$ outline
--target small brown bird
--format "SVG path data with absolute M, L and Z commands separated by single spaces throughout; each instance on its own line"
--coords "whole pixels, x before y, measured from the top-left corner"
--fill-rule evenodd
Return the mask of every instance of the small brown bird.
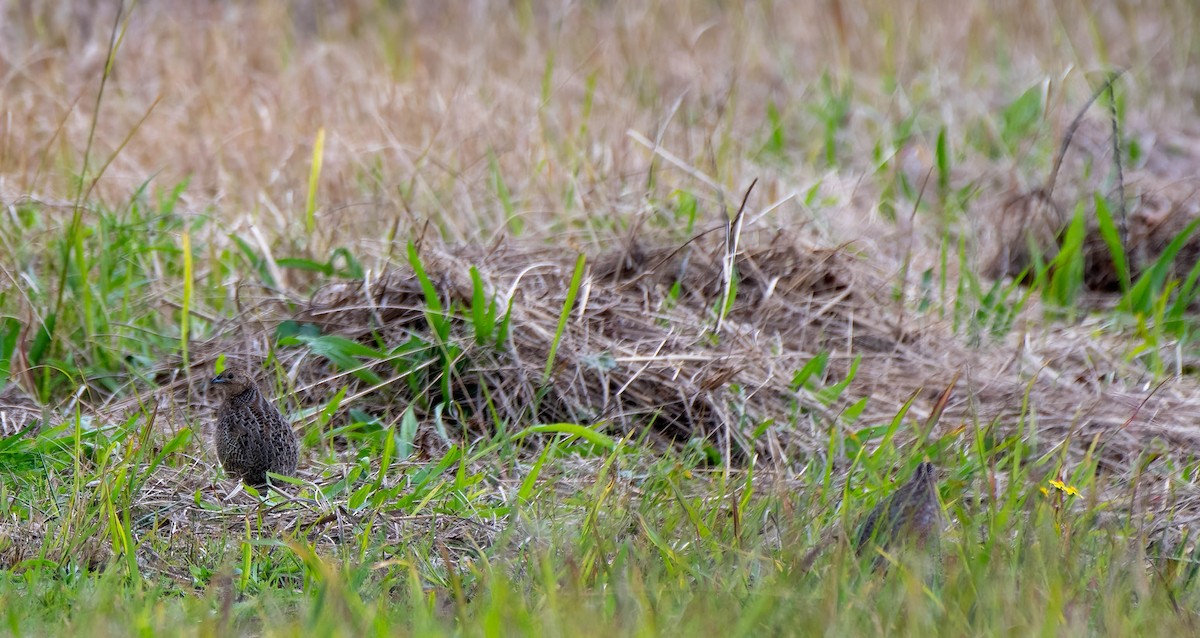
M 252 377 L 243 369 L 230 366 L 211 380 L 212 385 L 223 392 L 225 399 L 217 412 L 216 430 L 214 436 L 218 458 L 228 474 L 240 478 L 248 485 L 259 487 L 266 485 L 266 471 L 284 475 L 294 475 L 298 465 L 299 447 L 296 436 L 287 420 L 261 393 Z
M 873 543 L 881 549 L 887 549 L 895 545 L 911 545 L 928 547 L 936 543 L 942 530 L 942 515 L 936 482 L 937 471 L 933 463 L 923 462 L 918 465 L 910 480 L 881 502 L 868 514 L 858 532 L 856 550 L 861 554 L 866 547 Z

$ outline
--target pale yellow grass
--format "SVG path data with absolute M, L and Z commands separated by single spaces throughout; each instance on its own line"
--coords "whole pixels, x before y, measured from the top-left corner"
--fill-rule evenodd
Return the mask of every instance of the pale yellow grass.
M 430 218 L 448 240 L 482 240 L 513 227 L 495 192 L 492 156 L 527 234 L 585 241 L 627 228 L 648 215 L 647 197 L 665 198 L 677 187 L 704 197 L 706 219 L 716 221 L 747 185 L 759 177 L 755 207 L 760 210 L 820 181 L 844 209 L 822 224 L 856 233 L 876 202 L 869 176 L 876 144 L 890 158 L 895 127 L 905 118 L 920 114 L 915 138 L 929 145 L 943 122 L 950 130 L 990 114 L 1038 80 L 1051 81 L 1054 115 L 1070 110 L 1088 90 L 1079 72 L 1128 65 L 1135 86 L 1149 93 L 1137 114 L 1162 120 L 1193 89 L 1196 11 L 1185 2 L 1125 3 L 941 1 L 915 3 L 882 1 L 729 3 L 707 2 L 459 3 L 415 2 L 396 8 L 373 2 L 228 3 L 165 1 L 126 6 L 128 18 L 100 109 L 88 180 L 145 118 L 97 184 L 96 194 L 114 206 L 146 180 L 164 189 L 190 177 L 185 204 L 192 213 L 210 211 L 238 229 L 253 221 L 271 242 L 301 235 L 313 142 L 322 127 L 327 135 L 318 195 L 318 247 L 379 240 L 399 217 L 407 226 Z M 0 100 L 0 195 L 7 204 L 27 195 L 60 206 L 73 201 L 114 18 L 112 3 L 6 2 L 0 15 Z M 836 171 L 822 165 L 820 123 L 807 106 L 822 103 L 821 73 L 857 85 Z M 783 112 L 792 164 L 760 162 L 768 102 Z M 763 220 L 766 225 L 796 226 L 812 219 L 811 211 L 792 200 Z M 630 132 L 657 143 L 691 171 L 652 154 Z M 1000 162 L 989 171 L 1007 175 L 1013 162 Z

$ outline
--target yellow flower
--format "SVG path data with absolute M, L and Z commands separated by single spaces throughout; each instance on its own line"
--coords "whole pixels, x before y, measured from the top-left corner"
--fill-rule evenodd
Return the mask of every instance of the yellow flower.
M 1053 479 L 1048 482 L 1051 486 L 1071 496 L 1080 496 L 1079 492 L 1075 487 L 1067 485 L 1063 482 L 1055 479 Z

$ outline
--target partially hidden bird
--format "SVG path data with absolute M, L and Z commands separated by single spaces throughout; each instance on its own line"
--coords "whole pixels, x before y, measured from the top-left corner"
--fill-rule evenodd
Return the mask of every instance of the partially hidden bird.
M 253 377 L 242 367 L 228 367 L 211 380 L 211 385 L 224 395 L 224 401 L 218 409 L 214 437 L 218 457 L 227 474 L 242 479 L 246 484 L 256 487 L 266 486 L 268 472 L 284 475 L 295 475 L 298 463 L 299 447 L 297 438 L 290 424 L 281 413 L 260 391 Z
M 857 536 L 856 549 L 859 553 L 873 545 L 883 550 L 904 546 L 930 547 L 938 542 L 943 527 L 941 507 L 938 500 L 937 477 L 936 467 L 931 462 L 923 462 L 918 465 L 911 478 L 891 495 L 878 504 L 864 519 Z

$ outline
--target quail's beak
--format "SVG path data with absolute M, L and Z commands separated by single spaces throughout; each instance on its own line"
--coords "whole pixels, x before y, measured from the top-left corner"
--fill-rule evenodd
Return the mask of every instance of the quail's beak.
M 210 383 L 213 385 L 222 384 L 228 382 L 221 375 L 217 375 L 211 379 Z

